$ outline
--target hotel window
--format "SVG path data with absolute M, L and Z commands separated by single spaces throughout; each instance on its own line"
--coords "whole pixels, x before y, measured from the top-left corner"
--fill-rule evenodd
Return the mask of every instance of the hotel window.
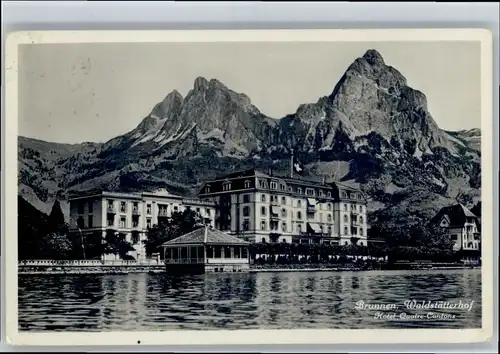
M 283 232 L 287 232 L 287 225 L 284 221 L 282 224 L 282 230 Z
M 207 185 L 205 188 L 205 193 L 210 193 L 210 185 Z
M 359 210 L 362 214 L 363 210 L 363 206 L 360 205 L 359 208 Z
M 121 228 L 125 228 L 126 226 L 126 219 L 125 217 L 121 217 L 120 220 L 120 226 Z
M 332 214 L 328 214 L 327 219 L 328 217 L 328 222 L 332 222 Z
M 328 226 L 327 231 L 330 236 L 332 232 L 332 230 L 331 226 Z
M 266 230 L 267 228 L 266 222 L 265 220 L 261 220 L 261 230 Z
M 126 202 L 121 202 L 120 205 L 120 212 L 126 212 Z
M 206 215 L 209 216 L 211 215 L 211 210 L 208 208 L 206 208 Z
M 92 228 L 93 226 L 93 216 L 91 215 L 89 216 L 88 217 L 88 228 Z
M 298 187 L 300 188 L 297 188 L 297 192 L 298 194 L 302 194 L 302 188 Z
M 284 208 L 282 208 L 282 217 L 286 217 L 287 215 L 287 210 Z
M 283 237 L 282 242 L 285 243 L 287 242 L 285 237 L 284 239 Z
M 346 204 L 344 204 L 344 211 L 348 211 L 348 205 Z
M 244 206 L 246 207 L 243 207 L 243 215 L 244 217 L 248 217 L 250 213 L 250 208 L 248 206 Z
M 151 204 L 147 204 L 146 211 L 147 214 L 150 215 L 151 215 Z
M 83 214 L 84 212 L 84 204 L 83 202 L 79 202 L 77 207 L 78 209 L 78 214 Z
M 277 182 L 272 182 L 270 183 L 271 189 L 277 189 Z
M 360 228 L 360 234 L 359 232 L 360 236 L 364 236 L 363 232 L 363 228 Z
M 272 231 L 277 231 L 279 227 L 279 222 L 277 221 L 271 221 L 270 223 L 270 227 Z
M 243 203 L 249 203 L 250 201 L 250 195 L 246 194 L 244 195 L 243 196 Z
M 351 210 L 354 211 L 356 210 L 356 205 L 355 204 L 351 204 Z
M 286 197 L 282 197 L 282 202 L 281 200 L 282 205 L 285 205 L 286 203 Z
M 82 229 L 83 227 L 84 229 L 84 221 L 83 217 L 78 217 L 77 222 L 78 228 Z
M 327 197 L 330 198 L 331 198 L 331 192 L 327 192 Z
M 301 205 L 301 200 L 298 200 L 297 203 L 297 207 L 299 207 L 300 209 Z
M 138 202 L 134 202 L 133 205 L 133 209 L 134 211 L 138 211 Z
M 197 207 L 196 210 L 197 213 L 201 213 L 199 212 L 201 211 L 199 207 Z
M 290 185 L 288 188 L 289 193 L 290 192 L 294 191 L 293 190 L 293 189 Z
M 135 228 L 139 226 L 139 220 L 136 218 L 135 217 L 132 221 L 133 227 Z
M 174 206 L 173 210 L 174 208 L 174 212 L 178 212 L 179 209 L 177 205 L 175 206 Z
M 266 196 L 267 195 L 263 194 L 261 196 L 261 202 L 266 202 Z
M 250 188 L 251 184 L 251 182 L 247 180 L 244 182 L 244 188 Z
M 243 223 L 243 231 L 248 231 L 249 229 L 249 220 L 244 220 Z
M 88 203 L 88 213 L 93 213 L 93 203 L 94 202 L 90 201 Z
M 263 206 L 261 208 L 261 215 L 265 216 L 266 214 L 266 208 L 267 207 Z
M 298 211 L 297 214 L 297 219 L 300 220 L 302 219 L 302 215 L 301 211 Z
M 314 190 L 309 188 L 306 189 L 306 194 L 309 196 L 313 196 L 314 194 Z
M 361 215 L 359 218 L 359 222 L 362 223 L 363 223 L 363 218 Z
M 151 218 L 147 218 L 146 222 L 147 228 L 151 228 L 152 224 Z
M 229 191 L 231 188 L 231 183 L 229 182 L 225 182 L 223 185 L 223 191 Z
M 278 203 L 278 196 L 274 195 L 276 196 L 272 196 L 272 201 L 276 203 Z
M 297 227 L 297 232 L 300 233 L 302 232 L 302 225 L 298 224 Z
M 322 190 L 319 190 L 318 195 L 321 197 L 323 197 L 324 194 Z
M 331 203 L 327 203 L 327 208 L 330 212 L 332 208 L 332 207 Z
M 107 221 L 107 226 L 110 227 L 114 226 L 114 216 L 108 216 Z
M 114 205 L 114 204 L 113 200 L 108 200 L 107 202 L 107 206 L 108 210 L 112 210 Z
M 133 244 L 137 244 L 139 241 L 139 233 L 137 232 L 133 232 L 132 235 L 132 242 Z
M 348 222 L 348 218 L 347 215 L 344 215 L 344 222 L 347 223 Z
M 346 226 L 344 229 L 344 235 L 348 235 L 348 229 Z

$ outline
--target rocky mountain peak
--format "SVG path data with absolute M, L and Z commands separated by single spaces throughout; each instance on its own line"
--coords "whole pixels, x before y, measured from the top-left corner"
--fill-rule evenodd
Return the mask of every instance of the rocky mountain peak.
M 370 65 L 385 65 L 384 59 L 383 58 L 381 54 L 377 51 L 373 49 L 368 49 L 362 58 L 366 60 Z
M 209 83 L 207 79 L 203 77 L 200 76 L 196 78 L 194 82 L 194 89 L 196 90 L 205 89 L 208 87 Z
M 152 117 L 163 119 L 167 118 L 173 112 L 178 112 L 183 104 L 183 96 L 175 89 L 167 95 L 163 100 L 154 107 L 150 115 Z

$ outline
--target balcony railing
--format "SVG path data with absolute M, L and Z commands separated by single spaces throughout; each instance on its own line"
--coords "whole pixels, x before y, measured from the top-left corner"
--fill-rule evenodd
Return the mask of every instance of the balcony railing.
M 169 215 L 168 216 L 168 211 L 166 210 L 159 210 L 158 215 L 160 217 L 168 217 Z
M 202 258 L 180 258 L 178 259 L 165 259 L 165 263 L 168 264 L 204 264 L 204 259 Z

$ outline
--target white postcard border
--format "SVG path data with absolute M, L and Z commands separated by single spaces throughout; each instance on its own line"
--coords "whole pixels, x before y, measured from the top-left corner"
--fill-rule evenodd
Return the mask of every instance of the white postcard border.
M 202 30 L 135 31 L 26 31 L 9 33 L 6 42 L 5 79 L 5 172 L 4 179 L 5 213 L 5 251 L 6 321 L 6 335 L 8 344 L 23 345 L 167 345 L 296 344 L 355 344 L 378 343 L 382 344 L 407 343 L 464 343 L 489 341 L 493 335 L 493 216 L 494 201 L 493 188 L 493 48 L 491 31 L 484 29 L 404 29 L 350 30 Z M 322 329 L 306 330 L 229 330 L 205 331 L 175 330 L 152 332 L 103 332 L 97 333 L 80 332 L 37 333 L 18 331 L 17 237 L 17 209 L 18 171 L 17 164 L 18 108 L 17 45 L 24 44 L 61 43 L 160 42 L 212 42 L 216 41 L 233 42 L 263 41 L 267 42 L 316 41 L 351 41 L 375 42 L 388 41 L 481 41 L 481 118 L 482 232 L 485 236 L 482 243 L 482 329 L 377 329 L 355 330 Z

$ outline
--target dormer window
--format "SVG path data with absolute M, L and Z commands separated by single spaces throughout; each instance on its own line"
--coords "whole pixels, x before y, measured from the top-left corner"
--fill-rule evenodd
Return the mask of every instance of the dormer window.
M 297 192 L 298 194 L 302 194 L 302 188 L 298 187 L 300 188 L 297 188 Z
M 227 191 L 231 190 L 231 183 L 229 182 L 225 182 L 223 185 L 223 191 Z
M 210 185 L 206 185 L 205 189 L 205 193 L 210 193 Z
M 283 192 L 284 191 L 286 190 L 286 186 L 284 184 L 280 184 L 280 188 Z
M 270 183 L 271 189 L 277 189 L 277 182 L 272 182 Z
M 252 183 L 248 180 L 247 179 L 244 183 L 244 188 L 250 188 L 251 184 Z
M 358 199 L 361 200 L 362 199 L 362 195 L 360 194 L 358 194 Z
M 346 192 L 343 192 L 342 195 L 343 198 L 347 198 L 348 197 Z
M 331 198 L 331 192 L 327 192 L 327 197 L 330 198 Z
M 315 194 L 313 189 L 307 188 L 306 190 L 306 194 L 309 196 L 314 196 Z
M 351 199 L 356 199 L 356 194 L 351 194 Z
M 293 190 L 293 189 L 290 185 L 288 188 L 289 193 L 290 192 L 294 191 Z

